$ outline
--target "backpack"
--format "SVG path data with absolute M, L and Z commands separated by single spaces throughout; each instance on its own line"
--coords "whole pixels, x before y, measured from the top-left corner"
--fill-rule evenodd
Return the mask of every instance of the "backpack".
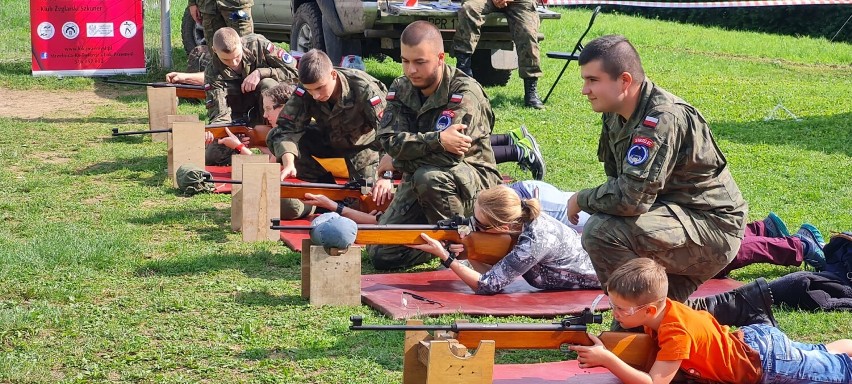
M 852 286 L 852 231 L 838 234 L 832 236 L 828 244 L 826 244 L 823 250 L 826 258 L 827 265 L 825 271 L 830 272 L 836 275 L 846 284 Z

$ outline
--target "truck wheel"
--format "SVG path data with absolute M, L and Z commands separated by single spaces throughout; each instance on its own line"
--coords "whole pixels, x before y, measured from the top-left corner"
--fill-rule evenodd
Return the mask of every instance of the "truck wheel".
M 184 49 L 188 55 L 196 46 L 206 44 L 204 37 L 204 31 L 201 25 L 196 23 L 191 17 L 187 8 L 183 16 L 181 26 L 181 35 Z
M 349 55 L 356 55 L 361 56 L 362 52 L 361 41 L 356 39 L 344 39 L 335 35 L 328 23 L 324 21 L 323 26 L 323 30 L 325 46 L 325 51 L 332 62 L 333 66 L 340 66 L 342 57 Z
M 501 86 L 507 84 L 511 76 L 511 70 L 499 70 L 492 67 L 491 60 L 491 51 L 483 49 L 484 50 L 476 50 L 471 59 L 471 66 L 474 76 L 479 83 L 484 86 Z
M 290 45 L 290 51 L 306 52 L 313 48 L 325 51 L 325 45 L 322 26 L 322 15 L 319 6 L 314 2 L 309 2 L 299 6 L 294 16 Z

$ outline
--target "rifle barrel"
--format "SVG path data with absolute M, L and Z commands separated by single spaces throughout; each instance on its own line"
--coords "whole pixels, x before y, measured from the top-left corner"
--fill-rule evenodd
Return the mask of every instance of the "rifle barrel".
M 151 83 L 131 81 L 104 79 L 103 82 L 108 83 L 118 84 L 133 85 L 143 86 L 160 87 L 170 87 L 186 89 L 205 90 L 205 87 L 201 85 L 185 84 L 175 83 L 159 82 Z
M 170 129 L 147 130 L 143 131 L 134 131 L 118 132 L 118 128 L 112 128 L 112 136 L 116 136 L 139 135 L 145 134 L 164 133 L 168 133 L 173 131 Z

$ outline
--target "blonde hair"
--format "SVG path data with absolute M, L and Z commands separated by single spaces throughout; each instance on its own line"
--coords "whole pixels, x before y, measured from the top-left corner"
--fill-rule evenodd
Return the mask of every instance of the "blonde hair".
M 212 45 L 214 52 L 232 53 L 233 52 L 242 46 L 241 39 L 237 31 L 229 27 L 222 27 L 214 33 Z
M 623 298 L 631 301 L 635 303 L 651 303 L 666 297 L 668 289 L 668 278 L 664 267 L 652 259 L 646 258 L 636 258 L 627 262 L 612 272 L 606 284 L 607 290 L 610 294 L 614 293 Z
M 484 219 L 488 220 L 489 224 L 493 226 L 497 226 L 506 225 L 515 230 L 520 230 L 521 226 L 534 220 L 540 215 L 541 211 L 540 202 L 536 199 L 521 199 L 515 191 L 508 187 L 503 185 L 499 185 L 482 191 L 478 194 L 476 201 L 480 213 Z

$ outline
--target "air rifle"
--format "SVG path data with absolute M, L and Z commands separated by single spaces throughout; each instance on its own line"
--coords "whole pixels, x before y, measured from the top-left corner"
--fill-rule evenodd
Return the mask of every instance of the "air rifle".
M 206 97 L 206 86 L 198 85 L 174 83 L 162 82 L 156 82 L 152 83 L 104 79 L 104 83 L 144 86 L 148 86 L 157 88 L 168 87 L 176 88 L 177 97 L 189 99 L 199 99 L 204 100 Z
M 602 316 L 586 308 L 580 315 L 567 317 L 557 323 L 541 324 L 508 323 L 500 324 L 482 324 L 458 322 L 448 325 L 424 325 L 420 324 L 400 325 L 363 325 L 363 318 L 359 316 L 351 316 L 349 329 L 359 331 L 433 331 L 433 339 L 452 339 L 468 348 L 476 348 L 481 340 L 494 340 L 496 349 L 556 349 L 565 350 L 566 345 L 578 345 L 589 346 L 594 345 L 587 332 L 587 324 L 602 322 Z M 636 368 L 648 372 L 655 359 L 657 345 L 649 335 L 642 333 L 605 331 L 598 336 L 606 348 L 628 364 Z
M 496 234 L 477 231 L 473 231 L 473 226 L 469 224 L 469 219 L 459 218 L 444 220 L 435 225 L 400 224 L 370 225 L 366 224 L 358 225 L 355 243 L 365 245 L 401 245 L 422 244 L 426 243 L 419 234 L 424 233 L 436 240 L 463 244 L 465 250 L 460 257 L 492 265 L 496 263 L 508 254 L 514 245 L 516 239 L 508 234 Z M 312 226 L 292 226 L 280 225 L 280 220 L 273 219 L 271 229 L 284 230 L 310 230 Z
M 293 182 L 280 181 L 280 197 L 283 198 L 305 199 L 305 193 L 317 194 L 321 194 L 333 200 L 340 201 L 347 199 L 358 199 L 359 201 L 361 210 L 368 212 L 375 210 L 383 211 L 387 209 L 389 201 L 380 206 L 374 202 L 370 193 L 372 186 L 370 181 L 366 180 L 359 180 L 355 181 L 351 181 L 345 184 L 325 183 Z M 206 179 L 207 182 L 227 184 L 242 184 L 241 180 L 215 179 Z
M 250 146 L 255 147 L 266 147 L 266 136 L 271 128 L 264 126 L 250 127 L 246 121 L 242 120 L 236 120 L 231 122 L 211 124 L 205 126 L 205 130 L 213 135 L 215 139 L 219 139 L 228 137 L 226 128 L 236 135 L 244 135 L 250 138 Z M 118 136 L 137 135 L 159 133 L 171 133 L 172 129 L 159 129 L 136 131 L 119 132 L 117 128 L 112 128 L 112 136 Z

